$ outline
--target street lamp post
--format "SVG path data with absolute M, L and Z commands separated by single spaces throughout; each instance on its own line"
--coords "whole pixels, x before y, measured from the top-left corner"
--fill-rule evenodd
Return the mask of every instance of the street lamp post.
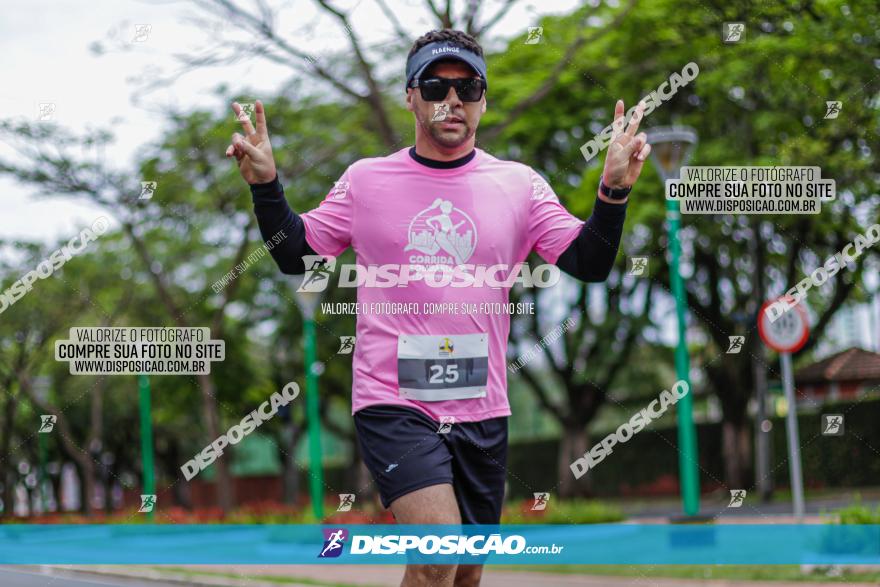
M 308 430 L 310 481 L 310 492 L 314 514 L 317 520 L 323 520 L 323 481 L 320 415 L 319 411 L 318 380 L 319 369 L 316 359 L 315 311 L 323 295 L 323 291 L 300 291 L 305 275 L 295 275 L 294 280 L 294 298 L 302 314 L 304 325 L 304 357 L 306 392 L 306 413 Z
M 675 299 L 678 330 L 678 340 L 675 352 L 675 362 L 677 377 L 690 385 L 689 374 L 689 357 L 687 348 L 686 331 L 687 304 L 684 283 L 680 273 L 680 261 L 681 249 L 678 233 L 680 225 L 680 212 L 676 201 L 666 200 L 666 215 L 669 245 L 669 270 L 671 290 Z M 677 412 L 680 480 L 683 509 L 686 516 L 696 516 L 699 511 L 699 492 L 698 459 L 696 440 L 696 431 L 693 418 L 693 394 L 689 393 L 677 403 Z M 686 165 L 697 142 L 696 131 L 687 127 L 661 127 L 648 130 L 648 141 L 652 146 L 652 160 L 665 184 L 668 179 L 678 179 L 682 165 Z
M 149 378 L 145 373 L 138 375 L 141 453 L 143 473 L 143 495 L 155 495 L 155 485 L 152 432 L 151 405 L 151 392 Z M 146 512 L 148 520 L 152 521 L 154 517 L 153 509 Z

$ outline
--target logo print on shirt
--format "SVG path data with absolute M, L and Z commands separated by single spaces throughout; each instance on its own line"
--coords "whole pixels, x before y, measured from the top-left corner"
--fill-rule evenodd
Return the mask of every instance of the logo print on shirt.
M 533 172 L 531 177 L 532 187 L 532 194 L 531 199 L 540 201 L 546 198 L 555 199 L 552 189 L 543 177 Z
M 334 181 L 334 187 L 331 191 L 331 194 L 334 199 L 343 199 L 347 194 L 350 188 L 350 183 L 346 181 Z
M 472 256 L 476 246 L 477 234 L 475 225 L 469 216 L 460 209 L 454 207 L 451 201 L 436 198 L 431 206 L 421 211 L 412 220 L 408 228 L 408 243 L 403 252 L 416 250 L 430 257 L 426 258 L 414 256 L 409 260 L 413 263 L 452 264 L 458 265 L 463 264 Z

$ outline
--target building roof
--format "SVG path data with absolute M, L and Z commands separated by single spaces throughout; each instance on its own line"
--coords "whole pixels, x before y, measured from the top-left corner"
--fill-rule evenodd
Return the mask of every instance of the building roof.
M 795 379 L 798 385 L 813 383 L 853 381 L 880 380 L 880 354 L 855 347 L 850 348 L 798 369 L 795 374 Z

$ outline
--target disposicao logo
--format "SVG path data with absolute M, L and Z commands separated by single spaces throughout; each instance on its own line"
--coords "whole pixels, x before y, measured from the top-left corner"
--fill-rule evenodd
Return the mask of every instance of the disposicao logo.
M 323 529 L 325 539 L 322 550 L 319 554 L 317 558 L 332 558 L 339 557 L 343 551 L 344 543 L 348 536 L 348 531 L 344 529 Z

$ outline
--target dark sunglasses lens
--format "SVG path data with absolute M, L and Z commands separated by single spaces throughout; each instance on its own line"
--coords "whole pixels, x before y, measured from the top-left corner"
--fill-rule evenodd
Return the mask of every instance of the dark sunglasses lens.
M 420 80 L 419 85 L 422 99 L 428 101 L 443 101 L 448 93 L 450 85 L 448 81 L 434 78 L 432 79 Z
M 470 102 L 477 101 L 482 97 L 482 86 L 479 80 L 468 79 L 466 80 L 459 80 L 457 84 L 456 91 L 459 97 L 463 101 Z

